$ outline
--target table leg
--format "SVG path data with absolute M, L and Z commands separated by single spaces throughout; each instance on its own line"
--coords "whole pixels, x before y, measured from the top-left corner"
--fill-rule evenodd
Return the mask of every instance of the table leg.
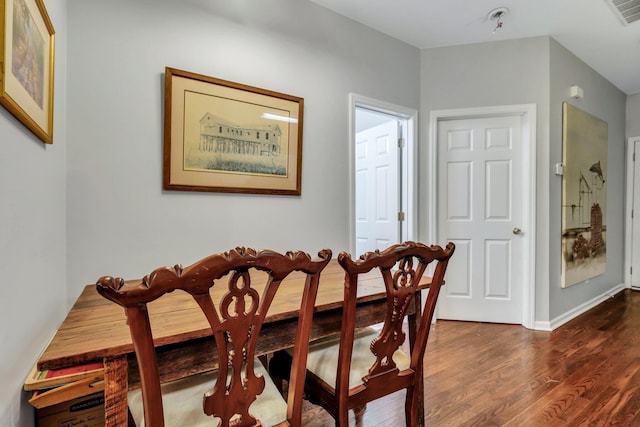
M 408 316 L 408 326 L 410 349 L 412 353 L 414 344 L 417 335 L 417 331 L 420 325 L 422 314 L 422 291 L 418 291 L 415 295 L 414 300 L 414 306 L 415 308 L 414 313 Z M 418 395 L 418 422 L 419 426 L 424 426 L 424 375 L 418 379 L 416 387 L 417 388 L 416 392 Z
M 105 408 L 105 427 L 119 427 L 127 425 L 128 416 L 127 405 L 128 379 L 127 355 L 110 358 L 104 358 L 104 364 L 105 398 L 104 402 Z

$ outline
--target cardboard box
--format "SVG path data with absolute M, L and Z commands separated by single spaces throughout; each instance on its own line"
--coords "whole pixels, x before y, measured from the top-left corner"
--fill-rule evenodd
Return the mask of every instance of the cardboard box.
M 104 392 L 99 392 L 93 394 L 43 408 L 36 409 L 36 427 L 102 427 L 105 423 L 104 400 Z

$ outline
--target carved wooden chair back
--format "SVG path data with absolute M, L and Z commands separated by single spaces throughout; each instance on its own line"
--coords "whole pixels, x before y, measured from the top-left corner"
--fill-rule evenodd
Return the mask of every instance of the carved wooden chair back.
M 211 255 L 185 268 L 179 266 L 158 268 L 143 279 L 141 286 L 129 289 L 121 278 L 103 277 L 97 281 L 97 290 L 102 296 L 124 307 L 131 333 L 140 372 L 145 426 L 164 426 L 162 392 L 147 304 L 170 292 L 181 290 L 191 295 L 206 317 L 215 339 L 219 368 L 215 384 L 202 398 L 202 408 L 205 414 L 220 418 L 223 426 L 252 426 L 261 424 L 251 414 L 249 408 L 265 388 L 265 381 L 269 381 L 268 376 L 257 376 L 254 371 L 256 345 L 264 319 L 282 282 L 291 272 L 300 271 L 306 274 L 295 340 L 295 356 L 291 372 L 292 384 L 286 408 L 286 425 L 300 425 L 306 359 L 313 311 L 320 274 L 331 258 L 331 251 L 324 249 L 316 260 L 301 251 L 282 254 L 270 250 L 256 251 L 252 249 L 237 248 L 224 253 Z M 210 290 L 213 286 L 224 286 L 226 280 L 226 292 L 220 301 L 213 301 Z M 256 277 L 265 277 L 262 293 L 257 292 Z M 261 271 L 267 274 L 257 274 L 253 271 Z
M 415 426 L 418 422 L 418 412 L 421 407 L 421 387 L 414 387 L 423 374 L 423 357 L 436 304 L 449 259 L 455 250 L 455 244 L 449 243 L 444 250 L 439 246 L 427 246 L 420 243 L 407 242 L 389 247 L 383 251 L 368 252 L 355 261 L 345 251 L 339 254 L 338 261 L 345 271 L 344 306 L 335 377 L 328 380 L 309 369 L 306 388 L 311 400 L 321 404 L 334 416 L 337 425 L 348 425 L 348 410 L 361 407 L 367 402 L 403 389 L 407 389 L 406 412 L 407 426 Z M 362 334 L 355 329 L 357 312 L 356 301 L 360 276 L 378 269 L 386 286 L 387 300 L 386 316 L 379 332 L 370 329 Z M 403 354 L 406 363 L 400 363 L 401 347 L 405 339 L 403 323 L 408 314 L 418 287 L 427 268 L 434 261 L 435 267 L 410 357 Z M 312 345 L 310 360 L 316 356 Z

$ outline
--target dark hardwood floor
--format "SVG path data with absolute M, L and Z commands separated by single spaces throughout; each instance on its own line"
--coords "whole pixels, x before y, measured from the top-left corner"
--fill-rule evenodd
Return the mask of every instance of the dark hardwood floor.
M 533 331 L 513 325 L 444 321 L 438 321 L 433 327 L 425 358 L 425 420 L 427 426 L 534 426 L 640 426 L 640 292 L 626 290 L 552 332 Z M 351 426 L 404 426 L 403 406 L 404 391 L 368 404 L 361 421 L 356 422 L 352 413 Z M 327 413 L 317 406 L 305 402 L 304 422 L 306 426 L 333 426 L 333 422 Z

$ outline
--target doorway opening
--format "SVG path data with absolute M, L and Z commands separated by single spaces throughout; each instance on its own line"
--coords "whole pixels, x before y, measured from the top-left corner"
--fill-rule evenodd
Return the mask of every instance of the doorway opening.
M 416 175 L 416 142 L 417 111 L 385 102 L 350 94 L 350 115 L 349 119 L 350 135 L 350 247 L 353 256 L 359 256 L 367 251 L 382 250 L 393 244 L 415 239 L 416 221 L 415 209 Z
M 627 228 L 625 243 L 625 282 L 627 287 L 636 290 L 640 290 L 640 184 L 640 137 L 628 138 L 627 151 L 627 169 L 626 186 L 627 190 L 626 199 L 626 230 Z

